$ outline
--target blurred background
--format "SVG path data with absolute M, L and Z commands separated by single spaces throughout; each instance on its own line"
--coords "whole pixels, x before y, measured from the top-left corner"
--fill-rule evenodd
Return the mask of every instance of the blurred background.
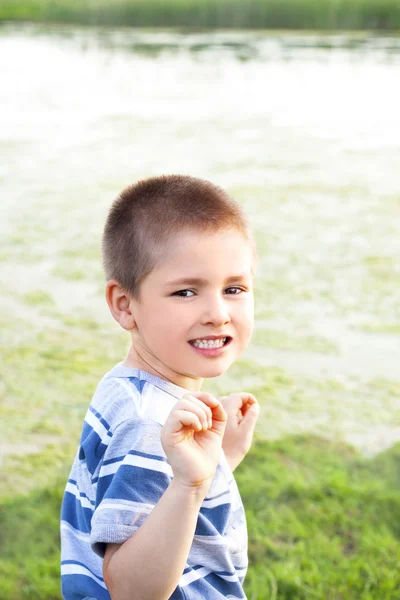
M 0 3 L 0 332 L 0 600 L 60 600 L 58 519 L 62 493 L 80 435 L 81 423 L 96 385 L 105 372 L 124 357 L 129 342 L 107 311 L 100 260 L 101 231 L 110 203 L 124 186 L 142 177 L 165 173 L 183 173 L 206 178 L 226 188 L 245 208 L 255 231 L 260 257 L 256 283 L 256 329 L 249 351 L 222 377 L 206 383 L 205 389 L 220 395 L 244 389 L 255 394 L 262 405 L 253 451 L 236 471 L 248 518 L 250 566 L 245 588 L 249 600 L 400 600 L 399 550 L 400 524 L 400 179 L 400 3 L 396 0 L 168 0 L 108 0 L 12 0 Z

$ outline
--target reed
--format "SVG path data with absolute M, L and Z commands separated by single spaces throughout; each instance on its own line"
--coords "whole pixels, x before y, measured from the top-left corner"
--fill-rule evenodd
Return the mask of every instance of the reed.
M 395 0 L 316 0 L 236 0 L 157 0 L 4 0 L 0 5 L 0 20 L 70 23 L 109 26 L 166 27 L 215 28 L 254 28 L 320 30 L 371 30 L 394 31 L 400 29 L 400 2 Z

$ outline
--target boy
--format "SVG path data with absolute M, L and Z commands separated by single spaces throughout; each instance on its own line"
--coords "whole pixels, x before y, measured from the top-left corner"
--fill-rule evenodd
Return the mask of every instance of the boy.
M 250 448 L 259 406 L 252 394 L 240 393 L 217 399 L 199 390 L 203 379 L 224 373 L 247 346 L 253 329 L 253 289 L 254 245 L 241 209 L 223 190 L 202 179 L 172 175 L 143 180 L 125 189 L 111 207 L 103 234 L 103 262 L 107 280 L 106 297 L 112 315 L 123 328 L 130 332 L 132 342 L 126 359 L 106 374 L 99 384 L 86 415 L 79 448 L 64 495 L 61 519 L 62 588 L 64 600 L 155 600 L 245 598 L 242 585 L 247 568 L 247 534 L 244 510 L 232 472 Z

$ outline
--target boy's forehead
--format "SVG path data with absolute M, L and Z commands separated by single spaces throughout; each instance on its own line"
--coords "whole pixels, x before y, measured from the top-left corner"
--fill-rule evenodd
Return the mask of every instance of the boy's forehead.
M 206 231 L 184 230 L 177 233 L 164 242 L 162 250 L 165 258 L 174 257 L 180 258 L 188 252 L 201 256 L 202 252 L 213 251 L 218 248 L 220 252 L 226 250 L 239 246 L 242 248 L 249 245 L 248 241 L 242 233 L 236 229 L 229 228 L 221 231 Z
M 170 281 L 178 281 L 191 279 L 202 280 L 208 279 L 209 275 L 213 273 L 220 273 L 232 280 L 251 274 L 253 263 L 253 252 L 250 244 L 238 230 L 226 230 L 221 232 L 211 233 L 185 232 L 169 240 L 160 250 L 159 255 L 153 270 L 166 275 L 172 271 L 169 277 Z

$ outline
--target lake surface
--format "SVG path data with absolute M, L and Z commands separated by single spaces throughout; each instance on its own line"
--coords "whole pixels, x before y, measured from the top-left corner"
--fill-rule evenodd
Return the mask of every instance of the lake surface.
M 102 226 L 111 201 L 125 185 L 145 176 L 173 172 L 205 177 L 225 188 L 246 207 L 256 233 L 260 256 L 257 280 L 257 325 L 252 344 L 242 362 L 216 385 L 258 389 L 262 408 L 258 434 L 270 437 L 303 432 L 348 440 L 370 456 L 400 440 L 400 37 L 248 32 L 185 33 L 170 31 L 112 30 L 4 24 L 0 28 L 0 236 L 0 304 L 3 342 L 9 348 L 30 340 L 49 327 L 57 329 L 57 315 L 88 316 L 113 330 L 103 296 L 99 249 Z

